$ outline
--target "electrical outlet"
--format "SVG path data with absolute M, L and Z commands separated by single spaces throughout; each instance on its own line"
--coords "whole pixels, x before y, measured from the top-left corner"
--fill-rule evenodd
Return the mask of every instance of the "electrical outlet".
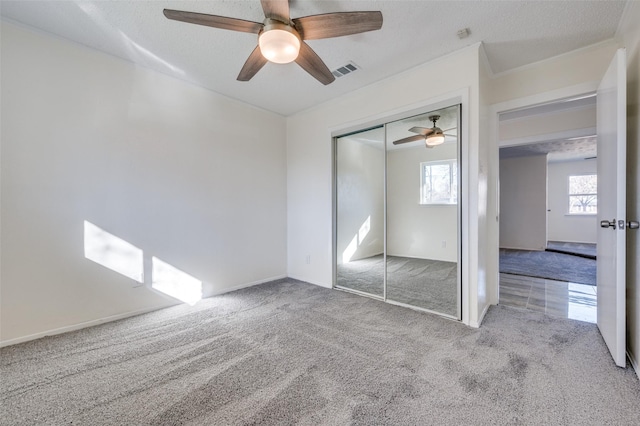
M 306 264 L 310 264 L 311 262 L 311 256 L 309 255 L 307 255 L 305 261 L 306 259 Z
M 444 248 L 446 248 L 447 244 L 447 243 L 444 239 L 441 243 L 441 247 Z

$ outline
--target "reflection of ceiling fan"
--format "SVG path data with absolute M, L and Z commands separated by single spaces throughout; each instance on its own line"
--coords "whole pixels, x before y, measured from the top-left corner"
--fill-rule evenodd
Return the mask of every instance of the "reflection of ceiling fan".
M 323 39 L 349 35 L 380 29 L 382 25 L 382 14 L 378 11 L 352 12 L 338 12 L 290 19 L 288 0 L 260 0 L 266 19 L 261 23 L 214 15 L 165 9 L 163 13 L 169 19 L 229 30 L 258 34 L 258 45 L 249 56 L 237 78 L 240 81 L 249 81 L 268 61 L 276 63 L 288 63 L 294 61 L 320 82 L 326 85 L 334 81 L 335 77 L 316 53 L 303 40 Z
M 455 129 L 455 128 L 445 130 L 445 131 L 436 126 L 436 122 L 440 117 L 440 115 L 432 115 L 428 117 L 433 123 L 433 128 L 413 127 L 408 130 L 414 133 L 418 133 L 418 135 L 412 136 L 394 141 L 393 144 L 397 145 L 417 141 L 424 139 L 427 149 L 441 144 L 445 141 L 445 136 L 456 136 L 447 134 L 443 132 Z

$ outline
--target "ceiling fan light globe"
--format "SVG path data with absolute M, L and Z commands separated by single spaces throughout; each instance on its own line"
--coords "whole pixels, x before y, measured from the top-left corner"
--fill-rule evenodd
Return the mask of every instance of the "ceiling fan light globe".
M 281 64 L 289 63 L 295 60 L 298 56 L 300 48 L 300 40 L 294 33 L 280 29 L 271 29 L 261 33 L 259 37 L 259 44 L 261 53 L 268 61 Z
M 439 145 L 443 143 L 444 143 L 445 138 L 443 134 L 435 134 L 428 136 L 425 138 L 425 142 L 428 147 L 431 147 Z

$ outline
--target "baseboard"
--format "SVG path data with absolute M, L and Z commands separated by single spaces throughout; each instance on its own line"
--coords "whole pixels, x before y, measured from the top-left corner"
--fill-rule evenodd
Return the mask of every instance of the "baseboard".
M 475 328 L 480 328 L 481 325 L 488 310 L 491 305 L 492 304 L 487 303 L 485 306 L 478 319 L 478 321 L 470 321 L 469 326 Z
M 8 340 L 0 341 L 0 348 L 30 341 L 49 336 L 57 335 L 90 327 L 127 318 L 148 313 L 176 305 L 181 303 L 168 304 L 170 305 L 151 308 L 125 313 L 88 321 L 45 331 Z M 279 275 L 264 279 L 238 285 L 233 287 L 219 290 L 206 297 L 211 297 L 257 285 L 276 280 L 287 278 L 287 275 Z
M 135 316 L 163 309 L 172 305 L 151 308 L 125 313 L 88 321 L 72 325 L 66 326 L 37 333 L 8 340 L 0 341 L 0 347 L 4 347 L 13 345 L 50 336 L 61 334 L 86 328 Z
M 506 247 L 500 246 L 499 249 L 518 250 L 537 251 L 545 251 L 546 248 L 533 248 L 527 247 L 529 248 L 517 247 Z
M 549 242 L 556 243 L 567 243 L 586 244 L 597 244 L 596 242 L 586 241 L 579 241 L 561 240 L 548 240 L 548 244 Z
M 629 359 L 630 363 L 632 366 L 637 375 L 639 380 L 640 380 L 640 364 L 638 364 L 637 360 L 634 358 L 632 353 L 627 350 L 626 354 L 628 359 Z
M 289 277 L 285 274 L 286 275 L 280 275 L 259 280 L 248 283 L 241 284 L 233 287 L 227 288 L 222 289 L 218 291 L 215 291 L 206 297 L 212 297 L 239 290 L 257 285 L 263 284 L 269 282 L 287 278 Z
M 333 287 L 331 284 L 327 285 L 326 283 L 322 283 L 314 281 L 311 281 L 307 279 L 297 277 L 293 275 L 289 275 L 288 278 L 289 278 L 300 281 L 318 286 L 325 288 L 331 288 Z

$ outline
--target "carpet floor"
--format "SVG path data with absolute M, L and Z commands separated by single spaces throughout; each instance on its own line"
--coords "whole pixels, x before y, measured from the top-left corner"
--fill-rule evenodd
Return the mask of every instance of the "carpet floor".
M 632 369 L 615 367 L 594 324 L 546 317 L 542 314 L 500 306 L 491 307 L 480 330 L 453 321 L 363 297 L 290 280 L 281 280 L 203 300 L 194 307 L 178 306 L 124 320 L 0 349 L 0 397 L 2 414 L 0 425 L 259 425 L 284 424 L 321 425 L 606 425 L 638 425 L 640 382 Z
M 445 314 L 458 318 L 458 293 L 457 264 L 453 262 L 395 256 L 387 256 L 387 299 Z M 338 265 L 337 270 L 337 284 L 342 287 L 353 289 L 383 297 L 384 257 L 379 255 Z
M 546 251 L 539 251 L 500 249 L 499 254 L 499 272 L 504 273 L 549 279 L 596 286 L 596 260 L 579 256 L 561 253 Z
M 546 250 L 549 251 L 568 254 L 572 254 L 578 256 L 580 256 L 592 259 L 596 259 L 597 251 L 597 245 L 592 243 L 578 243 L 555 241 L 548 241 Z

